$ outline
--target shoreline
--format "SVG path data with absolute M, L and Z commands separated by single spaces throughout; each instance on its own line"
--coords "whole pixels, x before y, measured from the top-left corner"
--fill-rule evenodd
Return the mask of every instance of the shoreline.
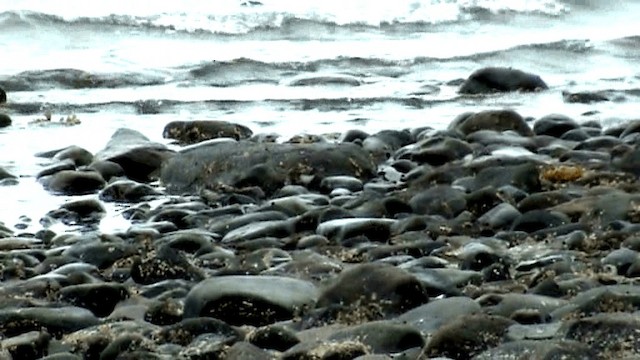
M 100 194 L 64 204 L 48 213 L 43 224 L 64 223 L 84 226 L 89 231 L 77 234 L 45 231 L 0 239 L 4 260 L 0 320 L 5 352 L 28 351 L 39 354 L 150 356 L 156 358 L 212 356 L 296 359 L 302 356 L 382 356 L 474 358 L 513 356 L 526 349 L 541 358 L 559 352 L 569 356 L 599 358 L 640 353 L 640 343 L 626 338 L 640 327 L 637 280 L 640 258 L 636 233 L 640 222 L 636 139 L 640 133 L 638 121 L 603 130 L 596 121 L 580 124 L 563 115 L 552 115 L 529 122 L 512 110 L 491 110 L 461 115 L 446 129 L 387 130 L 371 134 L 355 130 L 343 133 L 337 142 L 314 136 L 299 137 L 290 143 L 255 142 L 251 130 L 232 123 L 208 121 L 164 132 L 190 150 L 176 152 L 132 130 L 117 131 L 102 151 L 92 154 L 74 146 L 49 154 L 57 161 L 42 170 L 41 181 L 53 192 Z M 122 204 L 122 214 L 132 225 L 127 230 L 104 233 L 95 229 L 105 215 L 105 202 Z M 159 178 L 172 195 L 152 185 Z M 70 319 L 58 324 L 61 315 Z

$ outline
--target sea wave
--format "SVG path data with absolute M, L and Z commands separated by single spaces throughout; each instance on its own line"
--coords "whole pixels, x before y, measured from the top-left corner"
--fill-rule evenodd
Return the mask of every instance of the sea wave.
M 569 12 L 569 7 L 555 0 L 518 1 L 456 0 L 404 0 L 375 3 L 359 0 L 346 3 L 334 1 L 312 1 L 304 6 L 291 1 L 278 1 L 263 1 L 260 6 L 241 6 L 237 1 L 235 7 L 225 6 L 205 8 L 201 6 L 163 9 L 161 5 L 155 5 L 144 11 L 131 6 L 107 8 L 100 11 L 62 13 L 54 8 L 33 6 L 28 10 L 4 10 L 7 6 L 0 6 L 0 29 L 15 26 L 61 25 L 68 26 L 79 26 L 94 25 L 108 28 L 113 27 L 193 33 L 205 33 L 227 35 L 241 35 L 274 30 L 290 32 L 300 26 L 329 27 L 333 29 L 374 28 L 391 31 L 397 31 L 408 28 L 413 31 L 427 30 L 438 24 L 486 19 L 492 16 L 502 16 L 506 13 L 539 15 L 556 17 Z

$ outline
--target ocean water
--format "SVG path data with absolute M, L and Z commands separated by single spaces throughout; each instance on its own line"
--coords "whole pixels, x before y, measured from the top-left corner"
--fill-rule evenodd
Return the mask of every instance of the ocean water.
M 215 119 L 242 123 L 257 133 L 275 133 L 283 140 L 301 133 L 332 134 L 355 128 L 369 132 L 427 126 L 443 128 L 460 112 L 509 107 L 532 119 L 552 113 L 562 113 L 580 121 L 597 120 L 608 126 L 640 117 L 640 28 L 637 24 L 640 0 L 406 0 L 384 1 L 275 0 L 247 1 L 240 0 L 152 2 L 148 1 L 80 1 L 19 0 L 0 2 L 0 86 L 8 92 L 8 102 L 0 110 L 11 115 L 14 125 L 0 130 L 0 166 L 19 176 L 19 184 L 0 187 L 0 220 L 10 227 L 21 223 L 27 232 L 40 230 L 39 218 L 71 198 L 47 194 L 33 176 L 49 161 L 33 154 L 74 144 L 95 152 L 101 149 L 118 127 L 137 129 L 154 141 L 170 143 L 161 137 L 164 125 L 171 120 Z M 460 96 L 457 92 L 459 81 L 483 66 L 508 66 L 539 74 L 551 89 L 535 94 L 510 93 L 479 97 Z M 561 91 L 614 91 L 614 101 L 592 104 L 564 104 Z M 127 228 L 116 207 L 112 207 L 102 225 L 110 229 Z M 58 121 L 74 114 L 82 123 L 70 127 Z M 50 123 L 35 122 L 46 113 L 52 114 Z

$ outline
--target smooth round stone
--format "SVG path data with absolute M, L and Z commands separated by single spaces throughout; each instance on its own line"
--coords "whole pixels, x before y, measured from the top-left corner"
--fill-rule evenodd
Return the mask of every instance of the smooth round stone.
M 107 283 L 95 283 L 93 284 L 84 284 L 67 286 L 60 290 L 60 296 L 61 300 L 68 302 L 73 305 L 88 309 L 98 317 L 103 317 L 108 316 L 119 302 L 129 297 L 129 291 L 124 285 Z
M 397 221 L 392 219 L 368 218 L 350 218 L 348 219 L 336 219 L 320 223 L 316 229 L 316 233 L 325 237 L 331 240 L 339 243 L 347 239 L 358 236 L 365 236 L 371 241 L 377 241 L 386 242 L 390 234 L 390 227 Z
M 296 333 L 286 327 L 275 325 L 271 325 L 257 329 L 249 335 L 249 340 L 252 344 L 264 349 L 271 349 L 283 352 L 301 342 Z
M 238 341 L 226 350 L 224 355 L 226 360 L 257 360 L 268 359 L 272 358 L 272 354 L 248 342 L 244 341 Z
M 431 138 L 418 144 L 411 156 L 411 160 L 420 163 L 426 163 L 433 166 L 440 166 L 455 160 L 461 159 L 472 152 L 472 147 L 465 141 L 459 139 L 448 137 L 442 138 Z
M 89 165 L 93 160 L 93 154 L 87 150 L 78 146 L 73 145 L 66 148 L 56 153 L 53 157 L 54 160 L 62 161 L 68 159 L 70 159 L 77 167 L 82 166 Z
M 433 301 L 410 310 L 394 318 L 393 321 L 411 325 L 424 334 L 431 334 L 448 323 L 459 317 L 479 313 L 481 312 L 481 307 L 477 302 L 467 297 L 450 297 Z
M 30 331 L 40 331 L 43 327 L 50 334 L 56 337 L 99 324 L 99 319 L 87 309 L 76 307 L 59 307 L 55 308 L 37 307 L 31 308 L 5 308 L 0 310 L 0 334 L 9 337 Z
M 547 89 L 548 87 L 544 81 L 537 75 L 508 67 L 485 67 L 475 71 L 468 77 L 461 86 L 459 92 L 463 94 L 485 94 L 497 92 L 522 91 L 535 91 Z
M 517 323 L 504 317 L 479 314 L 460 317 L 453 321 L 443 326 L 434 333 L 425 350 L 426 355 L 431 357 L 440 356 L 448 357 L 454 359 L 470 359 L 486 350 L 497 346 L 505 341 L 505 335 L 509 327 Z
M 597 354 L 587 345 L 578 341 L 558 340 L 519 340 L 498 345 L 497 347 L 487 350 L 473 357 L 474 360 L 514 359 L 519 359 L 525 356 L 529 359 L 592 359 L 597 358 Z
M 47 332 L 39 331 L 32 331 L 0 341 L 0 348 L 5 349 L 9 352 L 11 356 L 9 359 L 39 359 L 46 355 L 51 336 Z M 0 358 L 7 359 L 2 356 L 0 352 Z
M 639 259 L 640 257 L 637 251 L 626 248 L 622 248 L 611 251 L 608 255 L 601 259 L 601 263 L 605 265 L 611 265 L 615 267 L 618 274 L 622 275 L 626 274 L 631 265 Z
M 422 334 L 413 326 L 390 321 L 375 321 L 338 330 L 329 337 L 329 341 L 343 341 L 348 340 L 361 342 L 365 345 L 374 353 L 384 354 L 397 353 L 415 347 L 422 348 L 425 344 Z
M 161 246 L 154 252 L 150 253 L 147 257 L 140 259 L 136 259 L 131 266 L 130 275 L 132 280 L 139 284 L 143 284 L 147 285 L 169 279 L 182 279 L 194 281 L 202 280 L 203 276 L 200 269 L 190 263 L 184 254 L 167 246 Z
M 514 220 L 511 229 L 513 231 L 524 231 L 528 233 L 544 229 L 556 227 L 566 224 L 571 223 L 570 218 L 561 212 L 557 212 L 544 210 L 530 210 Z
M 318 302 L 319 307 L 338 305 L 351 305 L 371 303 L 378 303 L 384 309 L 393 313 L 402 312 L 427 302 L 429 297 L 422 285 L 415 277 L 408 272 L 391 265 L 380 263 L 368 263 L 356 265 L 341 272 L 332 284 L 323 290 Z
M 539 119 L 534 123 L 533 130 L 536 135 L 547 135 L 559 138 L 568 131 L 576 129 L 581 126 L 574 120 L 565 115 L 557 114 L 550 114 L 543 117 Z
M 591 288 L 581 291 L 575 296 L 570 301 L 567 305 L 559 308 L 551 314 L 553 319 L 561 320 L 574 314 L 578 314 L 588 316 L 603 312 L 615 312 L 622 311 L 629 312 L 640 309 L 640 288 L 634 285 L 606 285 Z
M 72 257 L 89 264 L 94 265 L 101 269 L 107 268 L 108 267 L 118 260 L 133 254 L 135 250 L 134 246 L 121 242 L 105 242 L 99 240 L 95 241 L 89 241 L 77 243 L 69 247 L 62 252 L 62 255 Z
M 52 192 L 67 195 L 82 195 L 96 192 L 104 187 L 106 183 L 100 174 L 94 171 L 86 171 L 62 170 L 50 176 L 41 177 L 40 180 L 46 189 Z
M 448 185 L 436 185 L 424 191 L 420 192 L 415 195 L 409 200 L 409 204 L 415 213 L 429 215 L 441 215 L 447 218 L 453 218 L 461 212 L 466 209 L 466 200 L 464 192 Z
M 146 184 L 139 183 L 131 180 L 119 180 L 110 183 L 101 190 L 99 194 L 99 198 L 104 201 L 111 202 L 130 202 L 134 203 L 139 202 L 149 197 L 162 194 L 161 192 Z
M 192 121 L 173 121 L 167 124 L 163 131 L 163 137 L 177 140 L 181 145 L 196 143 L 207 140 L 226 137 L 233 138 L 237 140 L 250 138 L 253 134 L 251 130 L 245 126 L 224 121 L 210 120 L 196 120 Z
M 363 184 L 361 180 L 355 177 L 347 176 L 330 176 L 322 179 L 320 184 L 320 188 L 325 190 L 329 192 L 336 189 L 340 188 L 349 190 L 351 192 L 355 192 L 359 191 L 363 189 Z
M 292 347 L 282 354 L 282 360 L 316 359 L 353 359 L 369 353 L 367 347 L 359 341 L 344 341 L 340 342 L 334 341 L 319 341 L 302 342 Z
M 500 132 L 510 130 L 514 131 L 522 136 L 533 136 L 534 134 L 532 130 L 522 116 L 513 110 L 487 110 L 476 113 L 466 114 L 457 118 L 449 125 L 449 129 L 461 131 L 465 136 L 479 130 L 491 130 Z
M 184 314 L 185 318 L 204 316 L 215 317 L 233 325 L 240 325 L 245 324 L 261 326 L 282 320 L 287 320 L 313 307 L 318 299 L 318 291 L 312 283 L 291 278 L 271 276 L 225 276 L 204 280 L 194 286 L 185 299 Z
M 12 123 L 12 119 L 7 114 L 1 113 L 0 114 L 0 128 L 6 127 L 11 125 Z M 1 99 L 0 98 L 0 103 L 2 103 Z
M 548 319 L 549 314 L 559 308 L 568 304 L 566 300 L 546 296 L 531 294 L 523 294 L 509 293 L 507 294 L 489 294 L 480 296 L 476 300 L 483 308 L 486 313 L 493 315 L 498 315 L 509 318 L 519 311 L 524 309 L 531 310 L 536 310 L 540 312 Z
M 8 251 L 22 249 L 30 249 L 42 247 L 43 241 L 36 238 L 20 237 L 8 237 L 4 238 L 0 238 L 0 251 Z
M 287 215 L 280 211 L 272 210 L 265 211 L 253 212 L 237 216 L 234 213 L 229 216 L 214 218 L 210 222 L 206 230 L 223 235 L 238 228 L 258 222 L 284 220 L 288 219 Z
M 625 355 L 636 357 L 640 350 L 640 339 L 637 335 L 640 330 L 640 318 L 637 314 L 621 313 L 617 313 L 597 314 L 592 316 L 569 321 L 563 327 L 560 332 L 564 334 L 564 339 L 576 341 L 589 344 L 596 353 L 595 358 L 603 358 L 611 356 L 614 353 L 616 358 L 627 358 Z
M 283 238 L 292 235 L 295 231 L 295 219 L 263 221 L 248 224 L 235 229 L 225 234 L 221 241 L 224 244 L 229 244 L 259 238 L 268 237 Z
M 95 171 L 101 174 L 101 175 L 107 182 L 114 178 L 122 177 L 125 176 L 124 168 L 118 164 L 114 162 L 106 160 L 102 160 L 100 161 L 95 161 L 88 165 L 87 168 Z
M 169 342 L 179 344 L 185 346 L 192 342 L 198 336 L 202 334 L 215 334 L 218 338 L 226 343 L 231 343 L 237 341 L 240 337 L 239 331 L 222 321 L 214 318 L 202 317 L 188 318 L 175 324 L 169 325 L 162 328 L 157 335 L 159 339 L 164 342 Z
M 499 229 L 510 228 L 514 221 L 521 216 L 521 213 L 512 205 L 508 203 L 501 203 L 488 211 L 478 218 L 477 221 L 481 226 L 491 229 Z

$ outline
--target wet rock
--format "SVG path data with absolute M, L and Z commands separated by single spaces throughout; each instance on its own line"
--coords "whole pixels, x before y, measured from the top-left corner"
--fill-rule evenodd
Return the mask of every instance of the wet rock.
M 448 137 L 432 137 L 415 145 L 416 149 L 411 153 L 411 160 L 420 163 L 426 163 L 433 166 L 439 166 L 455 160 L 461 159 L 473 151 L 472 147 L 466 142 L 459 139 Z
M 470 298 L 459 296 L 439 299 L 412 309 L 404 313 L 393 319 L 393 321 L 411 325 L 424 334 L 433 334 L 436 330 L 458 318 L 482 312 L 479 304 Z
M 119 180 L 111 183 L 99 192 L 99 197 L 102 201 L 111 202 L 129 202 L 136 203 L 144 200 L 150 197 L 156 196 L 161 194 L 161 192 L 147 184 L 140 183 L 130 180 Z
M 7 114 L 1 113 L 0 114 L 0 128 L 7 127 L 11 125 L 12 124 L 12 120 Z
M 385 354 L 396 353 L 415 347 L 421 348 L 426 344 L 420 332 L 412 326 L 397 323 L 389 321 L 374 321 L 365 324 L 353 326 L 338 330 L 329 337 L 329 341 L 353 341 L 360 342 L 368 347 L 372 353 Z
M 275 360 L 276 356 L 249 343 L 244 341 L 240 341 L 233 344 L 226 352 L 225 359 L 230 360 Z
M 105 160 L 98 161 L 94 161 L 86 167 L 97 172 L 108 182 L 112 179 L 125 176 L 124 168 L 118 164 L 114 162 Z
M 215 336 L 216 340 L 226 344 L 230 344 L 236 341 L 240 338 L 240 333 L 229 325 L 224 322 L 214 318 L 202 317 L 184 319 L 178 323 L 163 327 L 157 334 L 158 339 L 162 342 L 169 342 L 185 346 L 192 342 L 197 337 L 202 334 L 210 334 Z
M 576 129 L 581 126 L 575 121 L 567 116 L 559 114 L 550 114 L 542 117 L 535 122 L 533 128 L 533 132 L 537 135 L 547 135 L 559 138 L 568 131 Z
M 181 253 L 167 246 L 161 246 L 156 252 L 152 252 L 142 259 L 136 259 L 131 266 L 131 277 L 137 284 L 151 284 L 168 279 L 183 279 L 187 280 L 198 281 L 203 278 L 203 274 L 198 268 L 191 264 L 187 258 Z
M 475 113 L 467 113 L 462 115 L 457 118 L 449 125 L 449 129 L 460 131 L 463 135 L 468 135 L 480 130 L 491 130 L 500 132 L 504 131 L 511 130 L 522 136 L 533 136 L 534 133 L 525 120 L 516 112 L 512 110 L 488 110 Z
M 510 230 L 517 231 L 534 232 L 538 230 L 556 227 L 566 224 L 571 223 L 571 221 L 569 217 L 563 213 L 544 210 L 532 210 L 522 214 L 521 216 L 515 219 Z
M 600 314 L 575 320 L 569 321 L 564 328 L 564 338 L 568 340 L 574 340 L 585 344 L 589 344 L 596 354 L 595 358 L 621 358 L 636 357 L 640 351 L 640 340 L 636 335 L 640 329 L 640 320 L 637 315 L 619 313 L 614 314 Z
M 6 337 L 10 337 L 31 331 L 41 331 L 43 327 L 51 335 L 57 337 L 91 326 L 98 325 L 99 319 L 88 310 L 77 307 L 60 307 L 54 308 L 36 307 L 19 309 L 13 308 L 5 308 L 0 311 L 0 333 Z
M 11 357 L 8 359 L 39 359 L 43 357 L 47 354 L 47 350 L 50 340 L 50 336 L 47 332 L 35 331 L 31 331 L 14 337 L 3 339 L 0 343 L 1 348 L 7 350 Z
M 124 128 L 120 128 L 114 133 L 104 149 L 95 154 L 95 161 L 103 161 L 105 160 L 117 163 L 122 167 L 127 177 L 133 180 L 141 182 L 148 182 L 158 178 L 161 165 L 175 154 L 174 152 L 168 149 L 164 145 L 152 142 L 142 134 L 134 130 Z
M 86 224 L 94 224 L 99 223 L 102 218 L 106 215 L 106 211 L 102 204 L 95 199 L 84 199 L 82 200 L 78 200 L 65 203 L 58 209 L 47 213 L 47 216 L 52 218 L 61 220 L 65 225 Z
M 380 263 L 371 263 L 367 264 L 360 264 L 342 271 L 332 284 L 322 291 L 318 301 L 318 307 L 329 306 L 339 304 L 358 307 L 373 303 L 379 305 L 384 313 L 400 313 L 427 302 L 428 295 L 420 282 L 409 273 L 394 266 Z
M 313 178 L 340 175 L 354 176 L 361 179 L 368 179 L 374 175 L 374 165 L 361 147 L 348 143 L 339 144 L 323 143 L 299 145 L 295 144 L 278 144 L 238 142 L 196 147 L 182 152 L 167 163 L 162 172 L 162 181 L 170 192 L 194 191 L 205 188 L 216 189 L 222 185 L 233 186 L 239 180 L 247 177 L 255 166 L 263 167 L 283 179 L 285 183 L 298 184 L 309 183 Z
M 449 218 L 455 217 L 466 208 L 466 197 L 464 192 L 447 185 L 437 185 L 415 195 L 409 200 L 409 204 L 415 213 L 427 215 L 440 215 Z
M 284 327 L 276 325 L 270 325 L 265 327 L 259 328 L 250 334 L 249 340 L 252 344 L 264 349 L 271 349 L 283 352 L 300 343 L 300 340 L 294 332 Z
M 173 121 L 167 124 L 163 131 L 163 137 L 176 140 L 180 145 L 192 144 L 207 140 L 227 137 L 237 140 L 248 139 L 254 134 L 249 128 L 245 126 L 224 121 L 208 120 L 197 120 L 195 121 Z
M 282 354 L 282 360 L 316 359 L 323 360 L 338 359 L 353 359 L 369 353 L 366 346 L 360 342 L 354 341 L 333 342 L 327 341 L 317 341 L 313 342 L 303 342 L 293 347 Z
M 496 230 L 501 229 L 510 228 L 514 221 L 522 215 L 514 206 L 508 203 L 501 203 L 488 211 L 477 219 L 477 221 L 483 228 Z
M 336 219 L 320 223 L 317 228 L 316 233 L 325 237 L 332 241 L 339 243 L 354 237 L 363 236 L 370 241 L 386 242 L 390 235 L 390 227 L 396 221 L 391 219 L 363 218 L 353 218 L 351 219 Z
M 116 261 L 132 254 L 135 252 L 134 247 L 126 243 L 120 239 L 113 239 L 113 241 L 103 241 L 100 239 L 82 239 L 85 241 L 80 241 L 70 246 L 62 251 L 62 255 L 74 258 L 86 263 L 94 265 L 101 269 L 111 266 Z
M 511 359 L 521 358 L 525 357 L 529 359 L 543 359 L 547 360 L 556 359 L 594 359 L 598 355 L 587 345 L 576 341 L 558 340 L 541 341 L 529 340 L 522 340 L 520 341 L 508 342 L 500 345 L 492 349 L 487 350 L 473 357 L 474 360 Z
M 40 182 L 43 183 L 44 187 L 51 192 L 66 195 L 81 195 L 94 193 L 103 188 L 106 183 L 99 173 L 92 171 L 61 170 L 52 175 L 40 178 Z
M 459 92 L 465 94 L 484 94 L 496 92 L 523 91 L 534 91 L 543 90 L 548 88 L 544 81 L 537 75 L 524 72 L 516 69 L 501 67 L 487 67 L 478 70 L 471 74 L 467 80 L 462 85 Z
M 95 284 L 84 284 L 68 286 L 60 290 L 60 299 L 73 305 L 88 309 L 98 317 L 103 317 L 108 316 L 119 302 L 125 299 L 129 296 L 129 292 L 125 286 L 118 284 L 99 283 Z
M 71 160 L 77 167 L 89 165 L 93 160 L 93 154 L 87 150 L 78 146 L 70 146 L 55 153 L 55 155 L 51 159 L 59 161 Z
M 281 320 L 286 320 L 303 313 L 314 305 L 318 298 L 317 290 L 313 284 L 305 281 L 282 277 L 268 276 L 226 276 L 204 280 L 194 286 L 185 299 L 184 318 L 203 316 L 215 317 L 233 325 L 249 324 L 259 326 L 266 325 Z
M 498 316 L 480 315 L 471 315 L 459 318 L 444 326 L 434 333 L 426 348 L 425 352 L 429 357 L 442 356 L 454 359 L 469 359 L 492 347 L 496 347 L 504 341 L 504 337 L 509 326 L 515 324 L 515 322 L 506 318 Z
M 597 91 L 593 92 L 586 91 L 584 92 L 574 92 L 562 91 L 563 100 L 567 103 L 578 103 L 589 104 L 599 102 L 608 101 L 610 100 L 606 93 Z

